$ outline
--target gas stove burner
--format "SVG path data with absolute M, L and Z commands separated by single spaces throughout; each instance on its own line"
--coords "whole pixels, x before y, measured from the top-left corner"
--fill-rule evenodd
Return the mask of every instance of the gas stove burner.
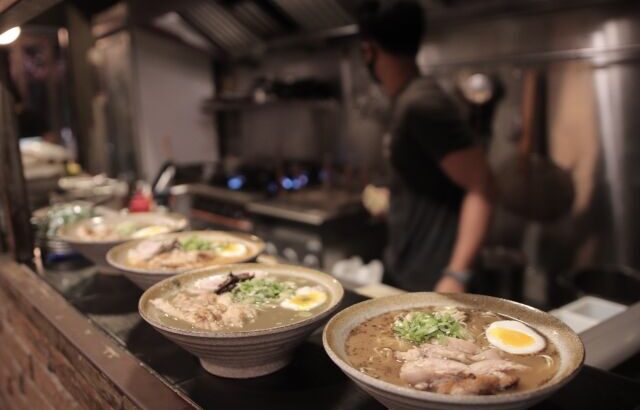
M 219 169 L 211 180 L 210 185 L 234 191 L 257 193 L 272 197 L 282 192 L 295 192 L 318 186 L 324 182 L 328 173 L 320 164 L 314 162 L 294 161 L 285 161 L 277 163 L 266 161 L 256 164 L 249 163 L 240 165 L 228 170 Z
M 285 176 L 281 178 L 280 183 L 281 188 L 287 191 L 292 191 L 290 190 L 296 191 L 301 189 L 305 187 L 309 184 L 309 178 L 308 173 L 304 172 L 296 176 Z

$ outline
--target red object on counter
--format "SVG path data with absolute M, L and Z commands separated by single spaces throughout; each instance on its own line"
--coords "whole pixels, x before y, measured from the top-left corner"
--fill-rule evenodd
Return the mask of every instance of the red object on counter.
M 129 203 L 129 211 L 133 213 L 138 212 L 149 212 L 151 209 L 151 197 L 146 195 L 139 191 L 137 191 L 132 197 Z

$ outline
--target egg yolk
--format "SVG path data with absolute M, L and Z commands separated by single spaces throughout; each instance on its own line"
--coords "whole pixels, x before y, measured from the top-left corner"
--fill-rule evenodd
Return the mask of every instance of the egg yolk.
M 310 305 L 316 302 L 319 298 L 317 295 L 312 294 L 309 294 L 305 295 L 296 295 L 290 298 L 290 302 L 293 304 L 300 306 L 305 306 Z
M 495 328 L 490 330 L 491 335 L 499 340 L 506 345 L 516 347 L 525 347 L 530 345 L 534 343 L 534 338 L 527 334 L 516 330 L 503 328 Z
M 242 245 L 241 244 L 233 243 L 226 243 L 220 246 L 220 250 L 223 252 L 237 252 L 242 251 L 244 250 Z

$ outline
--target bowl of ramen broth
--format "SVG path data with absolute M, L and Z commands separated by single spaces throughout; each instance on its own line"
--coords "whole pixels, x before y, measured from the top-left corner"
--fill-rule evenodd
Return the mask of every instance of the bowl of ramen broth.
M 213 266 L 243 263 L 253 261 L 264 249 L 265 243 L 254 235 L 238 232 L 216 231 L 185 231 L 132 240 L 114 247 L 108 252 L 106 258 L 108 263 L 141 288 L 146 289 L 158 282 L 174 275 L 188 271 Z
M 219 376 L 231 378 L 250 378 L 272 373 L 287 365 L 291 361 L 295 349 L 307 336 L 324 323 L 337 308 L 344 294 L 342 286 L 332 277 L 321 272 L 297 266 L 248 263 L 200 269 L 180 274 L 164 280 L 150 287 L 142 296 L 139 303 L 139 311 L 143 319 L 168 338 L 196 356 L 206 371 Z
M 324 328 L 323 344 L 330 357 L 354 382 L 391 410 L 438 409 L 515 409 L 528 408 L 552 394 L 576 375 L 584 362 L 584 347 L 578 336 L 560 320 L 546 313 L 525 305 L 499 298 L 469 294 L 443 294 L 424 292 L 396 295 L 362 302 L 337 313 Z M 433 338 L 420 341 L 405 339 L 425 335 L 405 325 L 408 318 L 425 317 L 432 318 L 435 312 L 455 312 L 463 326 L 456 329 L 455 336 L 446 336 L 439 330 L 432 332 Z M 513 351 L 508 344 L 497 349 L 486 337 L 493 322 L 497 325 L 513 326 L 531 334 L 531 341 L 519 333 L 521 339 L 507 340 L 516 346 Z M 482 369 L 482 365 L 504 365 L 507 361 L 515 370 L 507 374 L 513 381 L 507 384 L 491 384 L 492 388 L 464 389 L 484 382 L 502 381 L 494 376 L 502 373 L 482 374 L 472 369 Z M 464 355 L 451 347 L 461 343 L 466 350 L 469 342 L 476 350 Z M 532 348 L 516 347 L 524 341 L 531 344 Z M 424 356 L 411 357 L 410 350 Z M 451 368 L 451 373 L 433 373 Z M 443 329 L 448 332 L 452 327 L 447 324 Z M 410 380 L 419 376 L 423 379 Z

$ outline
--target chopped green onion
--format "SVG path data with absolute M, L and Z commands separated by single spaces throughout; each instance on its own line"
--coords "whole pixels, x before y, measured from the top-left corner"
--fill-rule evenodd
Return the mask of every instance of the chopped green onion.
M 214 244 L 210 241 L 203 239 L 196 235 L 192 235 L 187 238 L 180 241 L 180 248 L 185 251 L 206 251 L 213 250 Z
M 393 326 L 393 330 L 397 337 L 417 345 L 435 339 L 439 341 L 447 337 L 463 339 L 467 338 L 467 332 L 461 322 L 455 319 L 449 313 L 440 313 L 412 312 L 396 320 Z
M 240 282 L 232 291 L 233 300 L 237 302 L 245 302 L 259 305 L 261 304 L 278 301 L 291 294 L 294 288 L 290 284 L 269 279 L 252 279 L 246 281 Z

